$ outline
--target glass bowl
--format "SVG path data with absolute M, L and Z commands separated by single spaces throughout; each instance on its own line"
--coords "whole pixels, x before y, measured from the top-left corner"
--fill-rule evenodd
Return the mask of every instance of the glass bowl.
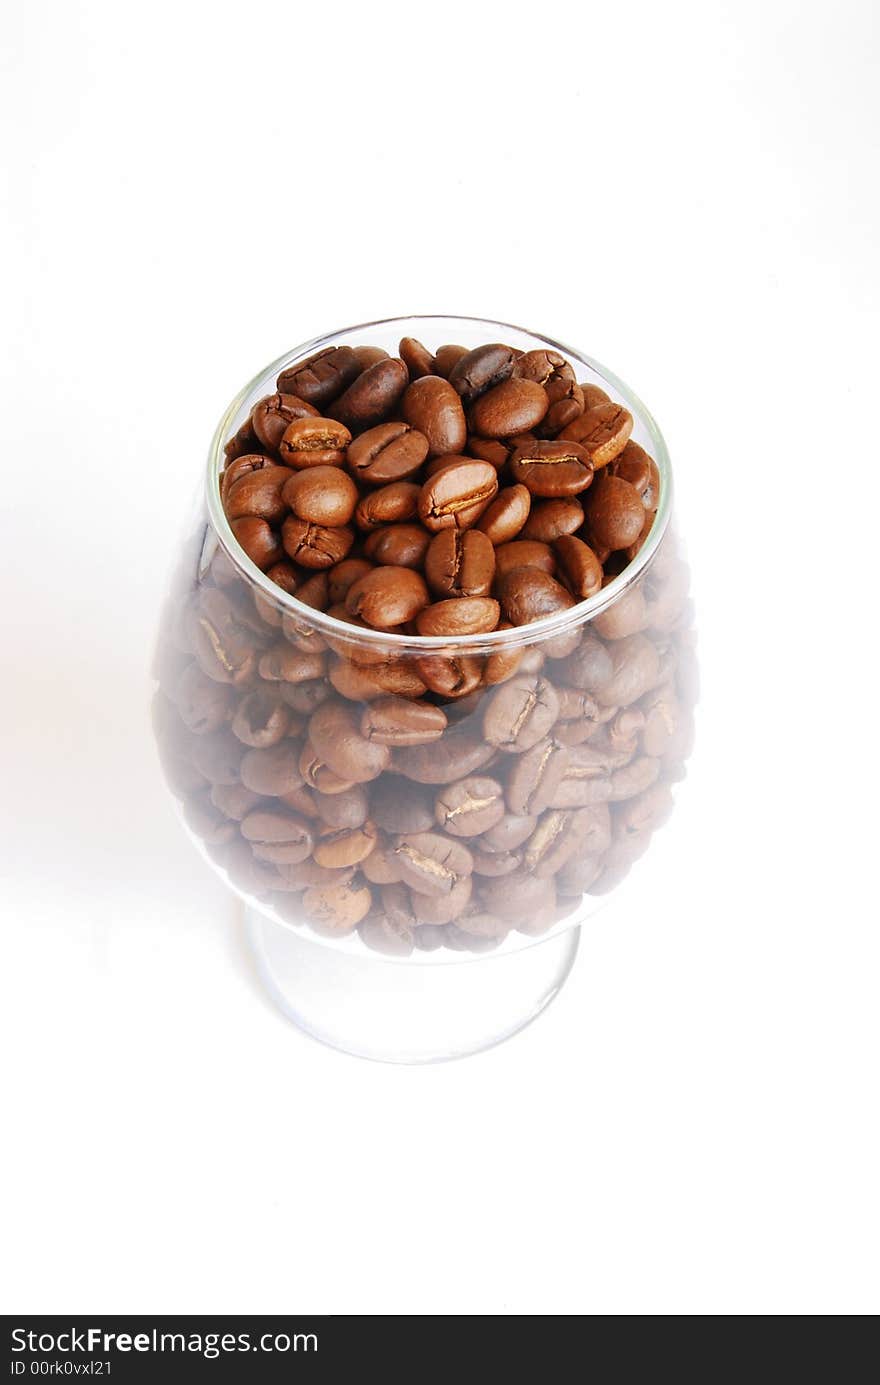
M 672 785 L 681 778 L 690 748 L 696 679 L 688 574 L 671 527 L 672 477 L 665 442 L 650 414 L 627 386 L 583 353 L 509 324 L 471 318 L 413 317 L 363 324 L 303 344 L 263 369 L 228 406 L 213 438 L 195 526 L 184 542 L 161 620 L 155 663 L 154 725 L 164 772 L 193 841 L 244 902 L 248 932 L 262 979 L 283 1011 L 312 1036 L 349 1052 L 390 1061 L 421 1062 L 460 1056 L 499 1042 L 533 1019 L 559 990 L 575 958 L 580 927 L 619 886 L 672 810 Z M 655 509 L 625 566 L 591 599 L 527 625 L 454 638 L 383 632 L 348 623 L 283 591 L 243 552 L 224 513 L 219 490 L 228 446 L 285 368 L 326 347 L 369 344 L 395 355 L 404 336 L 467 347 L 500 340 L 521 351 L 549 348 L 573 363 L 579 381 L 599 387 L 634 416 L 632 438 L 654 458 L 660 476 Z M 416 708 L 412 743 L 388 745 L 371 738 L 389 698 Z

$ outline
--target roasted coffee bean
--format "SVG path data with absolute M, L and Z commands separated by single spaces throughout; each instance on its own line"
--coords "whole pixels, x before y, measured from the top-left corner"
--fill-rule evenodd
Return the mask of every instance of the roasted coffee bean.
M 255 689 L 244 697 L 237 708 L 231 724 L 232 731 L 243 744 L 253 748 L 265 748 L 275 745 L 287 735 L 291 719 L 289 711 L 281 701 L 270 693 Z
M 430 925 L 447 925 L 463 914 L 469 905 L 472 891 L 471 875 L 467 875 L 458 880 L 450 891 L 444 894 L 434 893 L 423 893 L 414 889 L 410 891 L 411 904 L 419 926 Z
M 286 811 L 258 808 L 247 815 L 241 822 L 241 832 L 245 839 L 251 843 L 255 854 L 262 860 L 293 865 L 306 860 L 312 854 L 313 836 L 308 822 L 297 815 Z
M 279 392 L 260 400 L 254 407 L 250 420 L 253 431 L 260 443 L 273 452 L 277 452 L 286 429 L 293 422 L 298 419 L 317 415 L 317 410 L 309 403 L 294 394 Z
M 405 420 L 428 439 L 429 457 L 462 453 L 467 437 L 466 419 L 460 398 L 448 381 L 436 375 L 428 374 L 410 384 L 403 396 L 401 408 Z
M 253 429 L 250 413 L 237 431 L 224 445 L 224 455 L 227 465 L 240 456 L 257 451 L 259 447 L 259 441 Z
M 579 897 L 590 888 L 602 872 L 602 858 L 594 856 L 582 856 L 578 854 L 568 860 L 554 877 L 558 893 L 562 896 Z
M 321 408 L 342 393 L 358 376 L 362 367 L 354 351 L 349 346 L 322 349 L 299 363 L 295 363 L 282 371 L 277 380 L 278 391 L 290 393 L 311 405 Z
M 284 591 L 291 595 L 296 591 L 299 584 L 299 578 L 293 565 L 285 559 L 273 564 L 266 572 L 266 576 Z
M 391 354 L 386 350 L 378 346 L 360 345 L 353 348 L 354 353 L 361 371 L 365 370 L 379 361 L 387 360 Z
M 536 349 L 523 353 L 516 361 L 512 372 L 514 377 L 535 382 L 546 388 L 550 384 L 554 384 L 560 381 L 575 381 L 574 370 L 561 354 L 548 349 Z
M 657 465 L 647 452 L 630 438 L 619 455 L 609 466 L 610 473 L 629 482 L 638 492 L 646 511 L 651 515 L 656 511 L 659 502 L 660 482 L 660 474 Z
M 388 833 L 397 834 L 408 830 L 420 832 L 431 830 L 434 824 L 433 799 L 429 792 L 408 778 L 393 774 L 387 774 L 369 787 L 370 815 L 380 829 Z
M 359 935 L 366 946 L 372 950 L 392 956 L 404 957 L 410 955 L 414 949 L 413 928 L 391 919 L 384 913 L 380 911 L 367 915 L 357 926 Z
M 221 729 L 214 732 L 198 736 L 192 745 L 190 751 L 191 761 L 205 781 L 212 785 L 230 785 L 239 781 L 242 761 L 243 747 L 236 737 L 227 729 Z
M 449 374 L 458 361 L 467 353 L 467 348 L 457 344 L 443 344 L 437 350 L 434 360 L 435 373 L 444 378 L 448 378 Z
M 359 431 L 379 423 L 386 419 L 395 407 L 409 383 L 408 369 L 400 359 L 390 357 L 377 362 L 364 370 L 332 405 L 329 412 L 332 417 L 340 420 L 349 427 Z
M 509 542 L 517 537 L 523 529 L 529 516 L 531 504 L 531 494 L 524 485 L 517 484 L 499 491 L 495 499 L 491 503 L 477 523 L 477 529 L 485 534 L 493 545 L 501 545 Z
M 510 874 L 520 869 L 523 863 L 521 853 L 514 851 L 490 851 L 483 849 L 484 845 L 482 838 L 471 844 L 471 848 L 474 862 L 473 870 L 475 875 L 495 878 Z
M 630 483 L 617 476 L 604 475 L 597 480 L 585 504 L 588 531 L 599 547 L 613 551 L 625 548 L 639 537 L 644 523 L 644 508 L 638 493 Z
M 496 581 L 500 582 L 506 574 L 520 567 L 533 568 L 553 576 L 556 570 L 556 560 L 552 549 L 546 544 L 523 539 L 518 539 L 499 546 L 495 549 Z
M 472 693 L 480 684 L 483 672 L 481 661 L 477 657 L 462 655 L 427 655 L 415 659 L 415 666 L 427 689 L 439 695 L 453 699 L 465 697 Z
M 273 682 L 298 683 L 305 683 L 321 677 L 324 671 L 325 662 L 323 653 L 297 649 L 286 642 L 281 642 L 260 656 L 259 665 L 259 674 L 262 679 Z
M 283 501 L 298 518 L 313 524 L 334 527 L 348 524 L 354 513 L 359 497 L 355 483 L 345 471 L 334 467 L 316 466 L 288 475 L 283 487 Z
M 294 516 L 288 516 L 282 526 L 282 539 L 285 550 L 294 561 L 309 569 L 319 569 L 330 568 L 348 555 L 354 541 L 354 531 L 348 526 L 329 527 L 312 523 Z
M 536 820 L 535 816 L 516 813 L 506 813 L 495 825 L 483 834 L 480 845 L 485 852 L 506 855 L 514 852 L 526 842 L 535 828 Z M 511 776 L 515 773 L 520 762 L 519 758 L 512 763 Z M 533 747 L 532 751 L 526 752 L 522 759 L 532 755 L 538 747 Z
M 363 558 L 348 558 L 335 565 L 327 574 L 329 605 L 336 605 L 342 603 L 351 585 L 371 570 L 372 563 Z
M 586 490 L 592 484 L 594 468 L 586 451 L 576 443 L 559 440 L 538 442 L 517 447 L 510 461 L 511 474 L 517 482 L 524 484 L 533 496 L 548 498 L 572 496 Z
M 313 714 L 309 722 L 308 733 L 309 742 L 324 764 L 343 781 L 351 783 L 364 783 L 374 779 L 389 765 L 391 756 L 387 747 L 363 736 L 360 730 L 360 718 L 355 708 L 342 701 L 325 702 Z
M 303 747 L 299 759 L 299 770 L 305 785 L 321 794 L 336 794 L 344 792 L 352 788 L 355 781 L 342 777 L 331 770 L 308 740 Z
M 372 531 L 363 542 L 364 554 L 376 564 L 404 567 L 419 570 L 423 568 L 431 537 L 420 524 L 391 524 Z
M 491 541 L 486 535 L 475 529 L 463 531 L 451 528 L 442 530 L 431 539 L 424 560 L 425 576 L 432 591 L 439 596 L 452 596 L 483 597 L 489 595 L 495 571 L 495 554 Z
M 322 886 L 313 886 L 305 891 L 302 898 L 303 909 L 317 930 L 332 935 L 342 935 L 352 932 L 368 913 L 372 903 L 372 896 L 369 888 L 349 883 L 341 883 Z
M 550 405 L 546 392 L 541 385 L 526 379 L 511 378 L 495 386 L 480 396 L 472 406 L 471 417 L 474 430 L 483 437 L 496 438 L 510 437 L 535 429 L 543 420 Z
M 437 832 L 404 833 L 397 840 L 393 848 L 393 855 L 397 863 L 401 879 L 418 893 L 444 895 L 452 891 L 461 879 L 471 874 L 473 865 L 472 855 L 463 844 Z
M 450 728 L 437 743 L 426 746 L 398 749 L 394 751 L 393 767 L 396 772 L 421 784 L 447 784 L 485 767 L 495 757 L 495 746 L 477 732 Z
M 345 791 L 334 795 L 313 794 L 312 799 L 315 812 L 325 826 L 339 830 L 360 827 L 366 822 L 369 814 L 369 799 L 367 790 L 361 785 L 357 784 Z M 299 793 L 308 792 L 300 789 Z
M 415 702 L 402 698 L 387 697 L 372 702 L 364 710 L 361 718 L 360 732 L 367 740 L 389 746 L 407 746 L 427 744 L 440 738 L 447 726 L 447 717 L 442 708 L 427 703 Z
M 549 545 L 564 535 L 575 534 L 583 526 L 584 514 L 582 502 L 573 496 L 533 501 L 527 521 L 522 530 L 521 539 L 536 541 Z
M 487 633 L 495 629 L 500 615 L 499 603 L 495 599 L 487 597 L 458 597 L 434 603 L 422 610 L 415 619 L 418 634 L 429 637 L 453 637 L 472 634 Z
M 475 776 L 462 779 L 444 789 L 438 794 L 435 804 L 435 814 L 438 823 L 445 831 L 456 837 L 474 837 L 492 828 L 505 816 L 504 790 L 499 782 L 491 778 Z
M 196 664 L 188 663 L 175 682 L 173 699 L 180 717 L 186 727 L 196 735 L 206 734 L 219 730 L 228 720 L 233 707 L 233 699 L 229 686 L 207 675 Z
M 200 668 L 210 678 L 217 682 L 239 686 L 248 682 L 252 676 L 263 640 L 259 633 L 245 623 L 241 617 L 241 612 L 219 589 L 207 587 L 201 590 L 197 606 L 190 616 L 192 635 L 192 648 Z
M 590 382 L 581 382 L 581 388 L 584 395 L 585 409 L 588 410 L 598 405 L 611 402 L 609 396 L 602 388 L 595 384 Z
M 423 696 L 428 689 L 408 661 L 401 659 L 371 664 L 364 666 L 349 662 L 344 656 L 340 661 L 330 667 L 328 675 L 333 688 L 345 698 L 356 701 L 365 701 L 387 694 L 415 698 Z
M 262 795 L 276 796 L 290 791 L 302 785 L 303 777 L 299 767 L 300 747 L 298 742 L 286 739 L 271 747 L 251 749 L 244 754 L 240 763 L 240 778 L 246 787 Z
M 647 604 L 642 586 L 638 585 L 623 593 L 607 609 L 594 618 L 594 630 L 605 639 L 621 639 L 645 629 L 650 618 Z
M 434 357 L 422 343 L 413 337 L 403 337 L 399 344 L 399 355 L 406 366 L 411 380 L 415 380 L 421 377 L 433 374 L 434 368 Z
M 488 344 L 472 349 L 459 358 L 450 370 L 448 380 L 467 405 L 486 390 L 507 380 L 511 376 L 517 357 L 510 347 L 500 344 Z
M 266 570 L 284 556 L 278 535 L 265 519 L 247 516 L 232 520 L 230 526 L 234 536 L 246 556 L 261 570 Z
M 555 891 L 552 880 L 539 878 L 522 871 L 510 875 L 485 881 L 481 888 L 482 903 L 489 912 L 498 918 L 523 919 L 552 907 L 555 903 Z
M 393 858 L 385 837 L 380 837 L 373 849 L 361 864 L 361 871 L 364 877 L 369 883 L 381 886 L 399 882 L 400 878 L 396 863 Z
M 583 391 L 573 378 L 558 377 L 544 385 L 550 404 L 540 428 L 541 435 L 552 438 L 583 413 L 585 406 Z
M 389 629 L 414 619 L 429 602 L 430 598 L 425 582 L 419 574 L 408 568 L 381 565 L 368 573 L 350 588 L 346 598 L 346 607 L 351 615 L 359 617 L 375 628 Z
M 331 419 L 303 417 L 292 422 L 284 432 L 279 447 L 279 455 L 284 464 L 298 470 L 319 466 L 341 466 L 345 459 L 345 450 L 351 440 L 351 433 L 339 422 Z
M 418 471 L 428 455 L 429 444 L 426 436 L 408 423 L 398 421 L 381 424 L 363 433 L 351 443 L 348 449 L 348 464 L 356 478 L 360 481 L 378 485 L 403 479 Z
M 258 452 L 240 455 L 227 465 L 220 478 L 220 489 L 221 499 L 225 508 L 228 494 L 233 485 L 238 481 L 259 471 L 276 467 L 276 462 L 270 457 Z
M 628 799 L 650 788 L 659 776 L 661 765 L 659 760 L 640 756 L 612 773 L 612 786 L 609 802 L 618 802 Z
M 221 813 L 233 821 L 240 822 L 261 800 L 261 796 L 239 783 L 234 784 L 214 784 L 210 791 L 211 800 Z
M 507 784 L 507 802 L 512 814 L 526 817 L 540 814 L 551 804 L 556 790 L 564 775 L 569 761 L 569 750 L 553 736 L 539 742 L 528 751 L 517 758 L 511 770 Z
M 609 402 L 598 404 L 590 408 L 563 429 L 561 437 L 579 444 L 586 450 L 595 470 L 605 466 L 621 453 L 630 435 L 633 425 L 632 415 L 620 405 Z
M 559 580 L 578 601 L 587 600 L 601 590 L 603 574 L 601 564 L 592 549 L 580 539 L 571 535 L 562 535 L 554 543 Z
M 371 492 L 360 501 L 355 512 L 355 522 L 360 530 L 369 531 L 388 524 L 404 522 L 414 519 L 417 513 L 421 490 L 417 484 L 405 481 L 398 481 L 386 485 Z
M 452 527 L 467 529 L 478 520 L 497 492 L 498 482 L 496 471 L 487 463 L 461 457 L 450 461 L 427 480 L 421 488 L 418 504 L 418 512 L 423 524 L 433 532 Z
M 574 597 L 552 577 L 542 571 L 533 568 L 517 567 L 500 577 L 497 586 L 499 599 L 505 618 L 513 624 L 519 626 L 569 609 L 576 604 Z
M 612 665 L 611 677 L 596 692 L 597 701 L 606 706 L 627 706 L 636 701 L 655 685 L 660 666 L 659 655 L 656 645 L 640 633 L 612 643 L 608 650 Z
M 505 752 L 521 754 L 530 749 L 549 733 L 558 715 L 558 697 L 547 679 L 517 676 L 494 691 L 488 700 L 483 719 L 483 732 L 487 742 Z
M 313 850 L 313 859 L 318 864 L 334 870 L 359 865 L 372 853 L 376 843 L 376 828 L 368 822 L 358 827 L 337 829 L 327 826 L 319 832 L 315 840 Z

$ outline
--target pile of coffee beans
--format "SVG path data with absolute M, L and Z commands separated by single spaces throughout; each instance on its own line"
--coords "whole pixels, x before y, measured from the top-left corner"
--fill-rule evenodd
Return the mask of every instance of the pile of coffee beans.
M 358 932 L 367 946 L 399 954 L 442 946 L 473 950 L 496 946 L 511 929 L 538 935 L 577 909 L 584 894 L 613 889 L 671 809 L 671 788 L 688 753 L 694 692 L 687 574 L 668 533 L 639 578 L 600 614 L 554 634 L 461 650 L 454 640 L 527 625 L 590 599 L 632 562 L 651 530 L 659 503 L 660 475 L 654 460 L 631 438 L 632 415 L 551 349 L 520 352 L 503 344 L 428 347 L 405 337 L 395 358 L 374 345 L 334 346 L 289 366 L 227 444 L 219 494 L 237 544 L 281 591 L 276 604 L 245 578 L 208 531 L 208 560 L 186 570 L 163 627 L 155 721 L 166 770 L 191 826 L 239 888 L 269 900 L 283 917 L 332 936 Z M 282 595 L 337 618 L 336 634 L 323 632 Z M 451 641 L 449 648 L 418 647 L 426 635 Z M 382 632 L 410 637 L 406 647 L 381 641 Z

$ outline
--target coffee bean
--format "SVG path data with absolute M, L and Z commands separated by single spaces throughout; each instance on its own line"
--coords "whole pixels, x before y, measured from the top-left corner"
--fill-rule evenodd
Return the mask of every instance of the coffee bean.
M 399 355 L 406 366 L 411 380 L 415 380 L 421 377 L 433 374 L 434 368 L 434 358 L 428 349 L 419 341 L 412 337 L 403 337 L 399 344 Z
M 489 388 L 508 379 L 512 373 L 516 358 L 515 353 L 508 347 L 501 344 L 488 344 L 472 349 L 461 356 L 449 371 L 449 382 L 467 405 Z
M 376 829 L 372 824 L 366 823 L 358 827 L 338 829 L 328 826 L 321 830 L 314 841 L 313 858 L 318 865 L 333 869 L 340 869 L 361 864 L 372 852 L 376 843 Z
M 633 425 L 632 415 L 621 406 L 610 402 L 598 404 L 590 408 L 563 429 L 561 437 L 580 444 L 588 454 L 594 468 L 598 469 L 605 466 L 621 453 L 630 435 Z
M 573 496 L 539 500 L 533 503 L 526 523 L 523 528 L 521 538 L 536 541 L 549 545 L 563 535 L 576 533 L 583 526 L 584 514 L 582 502 Z
M 355 512 L 355 522 L 361 530 L 368 531 L 388 524 L 408 521 L 416 517 L 421 490 L 417 484 L 405 481 L 391 483 L 371 492 L 360 501 Z
M 541 441 L 518 447 L 511 458 L 510 469 L 515 480 L 525 485 L 533 496 L 555 498 L 575 495 L 587 489 L 593 481 L 593 466 L 586 450 L 576 443 L 557 440 L 553 441 Z
M 382 347 L 363 344 L 354 347 L 353 351 L 361 372 L 380 361 L 389 359 L 390 353 Z
M 313 713 L 308 726 L 309 742 L 324 764 L 343 781 L 349 783 L 364 783 L 376 778 L 389 765 L 391 756 L 387 747 L 363 736 L 360 730 L 360 718 L 355 708 L 342 701 L 327 701 Z
M 608 394 L 599 386 L 589 382 L 581 382 L 581 388 L 584 395 L 585 409 L 588 410 L 598 405 L 611 402 Z
M 430 541 L 424 560 L 425 576 L 432 591 L 441 596 L 489 596 L 495 571 L 495 553 L 489 537 L 475 529 L 463 531 L 455 528 L 440 530 Z
M 257 808 L 250 813 L 241 821 L 241 834 L 255 847 L 255 853 L 263 860 L 293 865 L 306 860 L 312 853 L 313 838 L 308 822 L 295 814 L 284 811 Z
M 524 353 L 516 360 L 513 370 L 513 377 L 538 383 L 543 387 L 562 381 L 575 381 L 574 370 L 561 354 L 548 349 L 536 349 Z
M 403 362 L 396 358 L 388 358 L 377 362 L 363 371 L 334 403 L 329 411 L 332 417 L 340 420 L 349 427 L 359 431 L 371 427 L 387 418 L 397 404 L 409 382 L 408 371 Z
M 495 825 L 483 833 L 480 845 L 485 852 L 496 854 L 507 855 L 514 852 L 526 842 L 534 830 L 537 819 L 532 815 L 516 813 L 506 813 Z M 514 761 L 510 776 L 515 774 L 521 761 L 533 755 L 538 748 L 533 746 L 533 750 Z
M 649 612 L 642 585 L 638 585 L 625 592 L 607 609 L 595 617 L 594 626 L 596 633 L 609 640 L 621 639 L 645 629 L 649 622 Z
M 428 454 L 429 447 L 428 438 L 407 422 L 389 422 L 375 427 L 363 433 L 351 443 L 348 449 L 348 463 L 356 479 L 373 484 L 383 484 L 403 479 L 418 471 Z
M 276 681 L 295 684 L 307 682 L 321 677 L 324 671 L 325 661 L 322 653 L 298 649 L 283 641 L 262 654 L 259 661 L 259 673 L 261 678 L 268 681 Z
M 489 698 L 483 718 L 483 731 L 487 742 L 508 753 L 521 754 L 530 749 L 547 735 L 555 722 L 558 712 L 558 698 L 550 683 L 543 677 L 532 678 L 518 676 L 498 688 Z
M 422 486 L 418 503 L 418 512 L 423 524 L 433 532 L 452 527 L 466 529 L 478 520 L 499 489 L 496 471 L 487 463 L 465 458 L 459 458 L 450 462 L 437 472 Z
M 424 894 L 444 895 L 450 892 L 461 879 L 471 874 L 473 861 L 470 853 L 464 845 L 436 832 L 406 833 L 398 838 L 392 850 L 402 879 L 412 889 Z
M 556 571 L 556 560 L 553 552 L 548 544 L 522 539 L 518 539 L 511 542 L 500 545 L 495 549 L 496 579 L 498 583 L 510 572 L 519 567 L 535 568 L 552 576 Z
M 617 476 L 603 475 L 597 482 L 586 502 L 587 525 L 590 535 L 600 547 L 613 551 L 625 548 L 636 540 L 641 532 L 644 522 L 644 509 L 639 494 L 630 483 Z
M 316 466 L 288 475 L 283 490 L 283 500 L 298 518 L 312 524 L 336 527 L 347 524 L 353 516 L 359 498 L 356 484 L 346 472 L 336 467 Z
M 448 381 L 436 375 L 428 374 L 409 385 L 403 396 L 401 407 L 404 419 L 428 440 L 428 456 L 435 457 L 439 455 L 462 453 L 467 437 L 467 426 L 460 398 Z
M 454 365 L 468 352 L 465 347 L 455 344 L 443 344 L 437 349 L 434 360 L 435 374 L 447 379 Z
M 300 749 L 298 742 L 287 739 L 269 748 L 261 749 L 257 748 L 249 750 L 243 755 L 240 765 L 240 777 L 246 787 L 262 795 L 276 796 L 299 787 L 304 780 L 299 767 Z
M 251 516 L 232 520 L 230 526 L 237 542 L 247 556 L 262 571 L 271 566 L 283 557 L 283 551 L 277 534 L 264 519 Z
M 552 907 L 555 902 L 555 891 L 552 880 L 542 879 L 521 871 L 496 880 L 490 879 L 483 884 L 481 891 L 483 904 L 491 914 L 501 918 L 523 919 Z
M 444 789 L 438 794 L 435 805 L 435 812 L 438 823 L 445 831 L 456 837 L 475 837 L 496 825 L 505 816 L 504 792 L 501 785 L 492 778 L 476 776 L 462 779 Z
M 279 456 L 284 464 L 299 470 L 316 466 L 341 466 L 345 459 L 345 450 L 352 437 L 345 425 L 331 419 L 302 417 L 295 420 L 285 430 L 279 445 Z
M 431 830 L 434 826 L 433 799 L 423 788 L 412 780 L 395 774 L 387 774 L 370 786 L 370 813 L 378 827 L 388 833 L 397 834 L 408 830 L 419 832 Z
M 495 629 L 500 615 L 499 603 L 491 597 L 458 597 L 434 603 L 421 611 L 416 619 L 418 634 L 425 636 L 447 636 L 452 637 L 471 634 L 487 633 Z
M 578 601 L 587 600 L 601 590 L 603 577 L 602 566 L 592 549 L 580 539 L 571 535 L 562 535 L 554 543 L 559 580 Z
M 412 927 L 398 923 L 381 912 L 366 915 L 358 925 L 358 933 L 365 945 L 372 950 L 392 956 L 405 957 L 411 954 L 414 947 Z
M 244 697 L 238 706 L 231 724 L 232 731 L 243 744 L 255 748 L 265 748 L 275 745 L 286 736 L 290 723 L 290 712 L 281 701 L 270 693 L 255 689 Z
M 471 876 L 467 875 L 458 880 L 449 892 L 443 894 L 424 893 L 411 888 L 410 895 L 412 908 L 419 926 L 430 925 L 447 925 L 464 913 L 470 902 L 472 890 Z
M 332 795 L 316 794 L 312 796 L 316 814 L 327 827 L 339 830 L 348 830 L 363 826 L 367 820 L 369 812 L 369 799 L 367 791 L 362 785 L 357 784 L 346 791 Z
M 571 608 L 576 603 L 574 597 L 553 578 L 546 573 L 534 568 L 517 567 L 506 573 L 499 580 L 497 586 L 500 604 L 505 617 L 514 625 L 522 625 Z
M 225 509 L 228 494 L 233 485 L 238 481 L 259 471 L 272 468 L 276 465 L 275 461 L 270 457 L 260 453 L 248 453 L 237 457 L 227 465 L 220 477 L 220 493 Z
M 391 524 L 372 531 L 366 538 L 363 545 L 365 555 L 377 564 L 404 567 L 420 570 L 424 567 L 427 551 L 431 540 L 430 536 L 420 524 Z
M 435 745 L 394 750 L 393 766 L 396 772 L 421 784 L 448 784 L 485 766 L 495 757 L 495 747 L 477 733 L 450 728 Z
M 292 394 L 319 409 L 331 401 L 356 379 L 362 368 L 354 352 L 350 347 L 343 346 L 334 348 L 325 348 L 283 370 L 276 381 L 279 391 Z
M 375 628 L 389 629 L 414 619 L 430 600 L 425 582 L 419 574 L 405 567 L 383 566 L 372 570 L 351 587 L 346 598 L 346 607 L 350 614 L 361 618 Z
M 215 805 L 227 818 L 239 822 L 261 801 L 261 797 L 240 783 L 228 784 L 230 785 L 214 784 L 210 791 L 211 800 Z
M 266 570 L 266 576 L 284 591 L 291 595 L 296 591 L 299 584 L 299 577 L 293 565 L 286 560 L 281 560 Z
M 271 451 L 278 451 L 285 430 L 294 420 L 317 415 L 317 410 L 310 404 L 293 394 L 279 392 L 261 400 L 255 405 L 251 415 L 250 424 L 258 440 Z
M 206 734 L 219 730 L 228 720 L 233 704 L 231 689 L 226 685 L 208 676 L 195 663 L 188 663 L 178 678 L 174 688 L 174 702 L 180 717 L 186 727 L 196 735 Z
M 549 400 L 542 386 L 529 380 L 513 378 L 495 386 L 479 397 L 473 405 L 471 412 L 472 423 L 476 432 L 482 436 L 492 438 L 510 437 L 536 428 L 544 418 L 549 406 Z
M 306 890 L 302 898 L 303 909 L 317 929 L 331 935 L 343 935 L 353 931 L 370 910 L 372 898 L 369 888 L 346 883 L 314 886 Z
M 314 569 L 329 568 L 347 556 L 354 541 L 354 531 L 348 526 L 329 527 L 312 523 L 289 515 L 282 525 L 282 539 L 285 550 L 294 561 L 307 568 Z
M 542 813 L 551 803 L 556 790 L 563 777 L 569 761 L 569 750 L 556 739 L 549 737 L 539 742 L 523 755 L 518 756 L 511 770 L 507 785 L 507 800 L 511 813 L 528 817 Z
M 442 708 L 426 703 L 415 702 L 402 698 L 391 697 L 375 700 L 365 708 L 361 718 L 360 732 L 367 740 L 389 746 L 406 746 L 426 744 L 437 740 L 442 736 L 447 724 L 447 718 Z
M 521 532 L 529 516 L 531 504 L 531 495 L 527 488 L 520 484 L 500 490 L 477 523 L 477 528 L 484 533 L 493 545 L 500 545 L 510 542 Z
M 660 474 L 657 465 L 647 452 L 630 438 L 620 454 L 609 466 L 610 473 L 629 482 L 638 492 L 646 511 L 651 515 L 656 511 L 659 502 L 660 482 Z
M 481 662 L 478 658 L 471 656 L 445 655 L 427 655 L 416 659 L 416 668 L 427 689 L 435 693 L 451 699 L 466 697 L 479 686 L 483 673 Z

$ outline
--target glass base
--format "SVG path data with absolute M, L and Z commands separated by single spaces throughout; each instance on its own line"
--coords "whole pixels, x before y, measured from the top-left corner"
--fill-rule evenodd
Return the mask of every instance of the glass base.
M 246 909 L 247 930 L 261 979 L 278 1008 L 295 1024 L 317 1040 L 355 1056 L 401 1064 L 431 1063 L 463 1057 L 502 1042 L 535 1019 L 561 989 L 573 965 L 581 932 L 577 926 L 520 950 L 449 960 L 432 955 L 404 960 L 346 952 L 312 939 L 252 909 Z

